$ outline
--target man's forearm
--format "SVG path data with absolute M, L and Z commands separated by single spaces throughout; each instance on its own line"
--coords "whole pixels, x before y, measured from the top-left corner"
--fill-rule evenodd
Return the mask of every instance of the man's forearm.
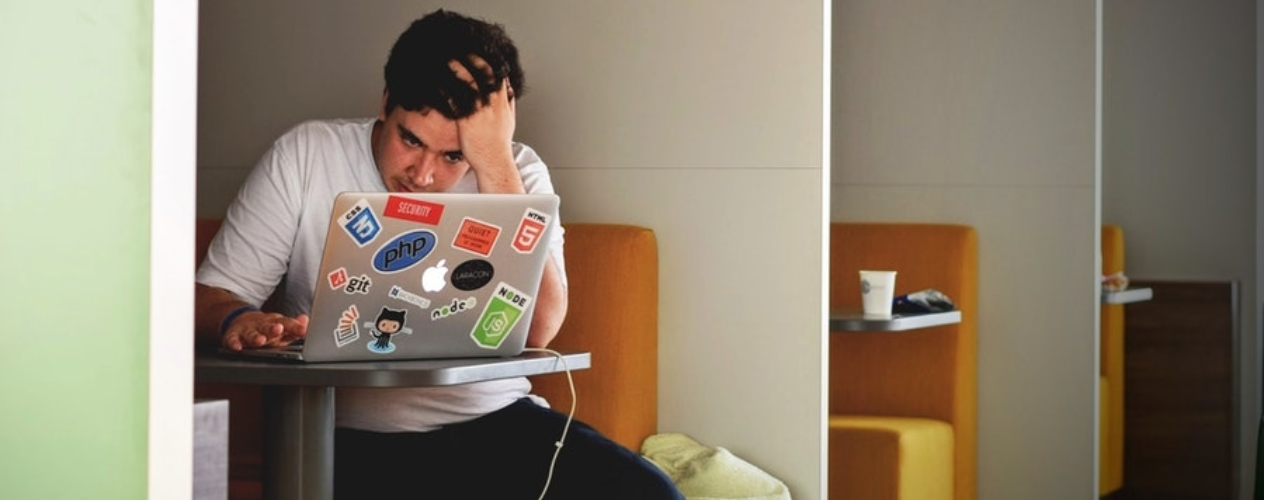
M 197 346 L 210 348 L 219 346 L 222 340 L 222 334 L 220 330 L 223 320 L 233 311 L 243 306 L 253 305 L 242 300 L 226 290 L 201 284 L 195 284 L 195 337 Z

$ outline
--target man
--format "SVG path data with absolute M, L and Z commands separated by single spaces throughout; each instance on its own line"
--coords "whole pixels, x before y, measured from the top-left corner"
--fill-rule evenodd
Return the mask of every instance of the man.
M 333 198 L 340 191 L 553 193 L 547 168 L 531 148 L 513 141 L 516 101 L 525 89 L 516 48 L 501 27 L 440 9 L 414 22 L 396 41 L 385 68 L 385 87 L 377 119 L 304 122 L 279 138 L 254 168 L 236 197 L 196 277 L 196 330 L 202 344 L 213 343 L 229 348 L 282 345 L 304 338 Z M 335 496 L 345 499 L 423 498 L 429 492 L 437 498 L 536 498 L 550 476 L 550 499 L 683 499 L 666 477 L 653 465 L 577 421 L 572 426 L 553 473 L 550 461 L 567 417 L 535 403 L 525 377 L 448 387 L 337 390 Z M 560 226 L 550 244 L 551 253 L 537 295 L 527 345 L 544 348 L 557 333 L 568 308 Z M 258 309 L 270 297 L 274 311 Z

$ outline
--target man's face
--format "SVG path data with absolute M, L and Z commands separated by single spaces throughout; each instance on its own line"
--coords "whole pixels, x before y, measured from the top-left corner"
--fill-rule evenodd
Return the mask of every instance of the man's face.
M 469 167 L 461 151 L 457 126 L 455 122 L 432 110 L 409 111 L 397 106 L 388 113 L 384 108 L 379 117 L 381 123 L 373 135 L 372 144 L 374 158 L 383 181 L 389 192 L 446 192 L 464 176 Z

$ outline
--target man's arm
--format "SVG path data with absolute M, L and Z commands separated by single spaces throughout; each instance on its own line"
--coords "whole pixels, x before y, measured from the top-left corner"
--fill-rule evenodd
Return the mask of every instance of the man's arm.
M 559 271 L 555 262 L 552 258 L 548 258 L 537 294 L 534 311 L 526 343 L 527 347 L 546 347 L 557 334 L 565 318 L 568 308 L 568 295 L 566 287 L 562 283 Z
M 224 289 L 195 283 L 195 332 L 196 344 L 202 348 L 211 349 L 221 346 L 240 351 L 243 347 L 283 346 L 305 336 L 309 317 L 303 314 L 297 318 L 290 318 L 280 314 L 263 312 L 255 309 L 239 313 L 221 336 L 222 323 L 234 312 L 244 307 L 256 307 Z

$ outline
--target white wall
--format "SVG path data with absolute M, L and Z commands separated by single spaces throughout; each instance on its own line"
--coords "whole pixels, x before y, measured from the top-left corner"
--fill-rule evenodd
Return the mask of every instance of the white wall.
M 969 224 L 978 230 L 980 251 L 979 324 L 979 499 L 1063 500 L 1096 498 L 1097 250 L 1098 240 L 1095 125 L 1096 1 L 979 0 L 968 2 L 847 0 L 833 2 L 832 219 L 848 221 L 927 221 Z
M 1103 222 L 1118 224 L 1125 230 L 1126 273 L 1133 278 L 1181 280 L 1231 280 L 1240 283 L 1240 330 L 1238 342 L 1239 446 L 1241 498 L 1247 498 L 1254 480 L 1255 440 L 1259 418 L 1259 338 L 1257 325 L 1256 168 L 1256 6 L 1254 0 L 1181 1 L 1107 0 L 1104 5 L 1104 71 L 1102 201 Z
M 660 431 L 685 432 L 705 443 L 723 447 L 786 481 L 797 499 L 824 499 L 822 368 L 824 321 L 822 288 L 824 201 L 824 76 L 827 21 L 822 1 L 670 1 L 608 2 L 499 0 L 473 3 L 465 12 L 503 23 L 522 48 L 528 91 L 519 108 L 518 138 L 533 145 L 549 163 L 563 202 L 563 220 L 625 222 L 645 225 L 657 231 L 660 250 Z M 380 101 L 382 63 L 394 38 L 414 18 L 441 5 L 437 2 L 231 1 L 203 2 L 200 70 L 199 171 L 199 215 L 220 216 L 250 165 L 277 134 L 303 118 L 370 115 Z

